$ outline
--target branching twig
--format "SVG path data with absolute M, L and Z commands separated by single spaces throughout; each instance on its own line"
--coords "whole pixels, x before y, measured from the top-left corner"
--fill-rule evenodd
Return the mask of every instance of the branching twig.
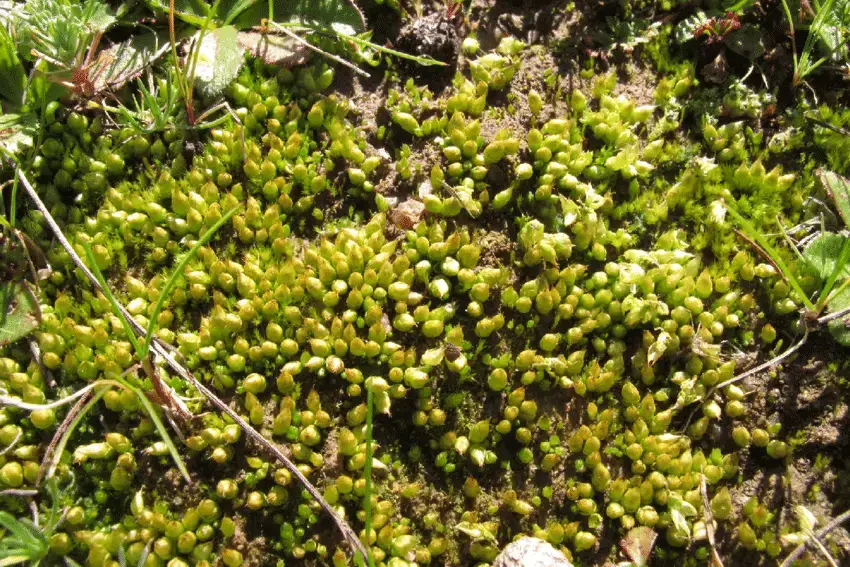
M 850 510 L 848 510 L 835 518 L 819 530 L 815 532 L 814 536 L 819 539 L 826 536 L 839 526 L 850 518 Z M 789 556 L 783 561 L 780 567 L 788 567 L 804 553 L 807 543 L 811 540 L 807 539 L 795 548 Z
M 714 386 L 706 395 L 700 404 L 692 411 L 685 424 L 684 429 L 688 429 L 687 428 L 696 413 L 715 392 L 727 386 L 740 381 L 770 368 L 781 363 L 795 353 L 806 343 L 809 333 L 809 328 L 805 327 L 804 335 L 800 340 L 781 354 L 755 367 L 729 379 Z

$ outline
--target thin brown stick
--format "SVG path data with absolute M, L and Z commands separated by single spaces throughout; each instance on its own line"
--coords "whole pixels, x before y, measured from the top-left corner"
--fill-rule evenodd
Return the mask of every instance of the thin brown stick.
M 14 496 L 29 497 L 38 495 L 38 491 L 29 489 L 8 489 L 0 491 L 0 496 Z
M 687 420 L 683 429 L 687 429 L 695 414 L 715 392 L 727 386 L 752 376 L 779 364 L 796 352 L 806 343 L 809 333 L 809 328 L 805 326 L 805 331 L 803 336 L 800 341 L 790 347 L 783 353 L 753 368 L 716 385 L 707 393 L 703 400 L 691 413 Z
M 783 271 L 776 263 L 772 257 L 758 244 L 744 233 L 734 227 L 733 230 L 736 234 L 738 236 L 744 240 L 761 255 L 771 264 L 782 279 L 789 283 Z
M 70 425 L 90 398 L 92 390 L 88 390 L 68 412 L 60 425 L 57 429 L 46 450 L 36 479 L 35 486 L 38 487 L 49 469 L 53 466 L 52 459 L 53 453 L 59 441 L 65 433 Z
M 781 354 L 766 362 L 758 366 L 730 379 L 720 383 L 715 386 L 712 391 L 713 392 L 765 370 L 777 365 L 784 361 L 799 350 L 807 341 L 809 333 L 808 327 L 806 327 L 802 339 Z
M 704 510 L 703 511 L 704 519 L 706 526 L 706 532 L 707 538 L 712 554 L 712 558 L 713 564 L 717 567 L 725 567 L 716 548 L 713 513 L 712 514 L 708 497 L 705 475 L 701 473 L 700 478 L 700 489 L 702 497 Z
M 191 384 L 216 408 L 226 414 L 245 431 L 248 436 L 274 456 L 304 487 L 330 517 L 351 547 L 363 557 L 368 557 L 365 547 L 349 525 L 343 520 L 323 497 L 318 490 L 300 471 L 295 465 L 278 447 L 263 436 L 225 403 L 166 352 L 154 340 L 152 347 L 178 375 Z
M 362 76 L 369 77 L 369 74 L 350 62 L 340 57 L 330 53 L 314 45 L 290 30 L 271 21 L 269 23 L 276 29 L 289 37 L 303 46 L 332 60 L 345 66 Z
M 849 519 L 850 519 L 850 510 L 848 510 L 835 518 L 814 534 L 816 538 L 822 538 L 826 536 L 836 528 Z M 796 547 L 782 563 L 779 567 L 790 567 L 791 564 L 802 555 L 809 541 L 808 539 Z
M 850 315 L 850 307 L 846 307 L 846 308 L 830 314 L 821 317 L 816 320 L 819 325 L 825 324 L 837 319 Z
M 274 444 L 265 438 L 178 362 L 167 349 L 163 347 L 157 337 L 153 337 L 151 348 L 155 354 L 163 359 L 169 367 L 194 387 L 216 408 L 226 414 L 245 431 L 248 436 L 274 456 L 304 487 L 330 517 L 352 549 L 364 559 L 368 557 L 366 549 L 353 530 L 336 512 L 311 482 L 305 477 L 291 460 Z M 102 291 L 97 280 L 70 244 L 48 210 L 24 175 L 18 171 L 21 181 L 31 198 L 44 216 L 47 223 L 60 243 L 70 256 L 77 267 L 84 273 L 95 288 Z M 133 329 L 141 337 L 146 337 L 146 331 L 120 303 L 118 307 Z

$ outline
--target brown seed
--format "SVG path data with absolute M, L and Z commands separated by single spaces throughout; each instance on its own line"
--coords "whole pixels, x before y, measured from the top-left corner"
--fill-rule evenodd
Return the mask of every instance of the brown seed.
M 450 343 L 446 343 L 445 348 L 445 356 L 450 362 L 454 362 L 458 358 L 459 358 L 462 352 L 461 348 L 455 345 Z

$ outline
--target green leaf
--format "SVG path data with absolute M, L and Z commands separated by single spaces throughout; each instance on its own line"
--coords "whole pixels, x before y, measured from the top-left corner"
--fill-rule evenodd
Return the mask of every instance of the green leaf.
M 850 3 L 845 0 L 836 0 L 821 3 L 821 8 L 817 10 L 817 15 L 811 26 L 812 31 L 824 45 L 829 53 L 844 49 L 846 27 L 850 24 Z
M 841 256 L 846 244 L 850 244 L 847 237 L 832 233 L 824 233 L 814 240 L 804 251 L 803 256 L 810 269 L 823 281 L 830 281 L 834 284 L 836 292 L 830 296 L 825 308 L 829 312 L 835 312 L 840 311 L 850 306 L 850 286 L 842 286 L 843 282 L 850 277 L 850 264 L 843 262 L 847 255 Z M 844 321 L 845 317 L 831 321 L 828 328 L 836 341 L 843 346 L 850 346 L 850 329 Z M 832 287 L 828 285 L 827 294 Z
M 93 33 L 104 32 L 117 20 L 107 5 L 99 0 L 87 0 L 81 7 L 86 27 Z
M 108 89 L 117 89 L 140 74 L 168 50 L 170 46 L 167 36 L 163 33 L 149 32 L 144 34 L 136 35 L 125 41 L 99 52 L 93 64 L 94 85 L 97 92 Z
M 198 48 L 197 64 L 195 68 L 195 83 L 201 96 L 213 98 L 220 95 L 236 76 L 243 62 L 244 49 L 240 45 L 237 38 L 237 30 L 232 26 L 225 26 L 205 33 Z M 194 37 L 196 42 L 200 33 Z
M 210 11 L 210 7 L 201 0 L 175 0 L 175 17 L 185 22 L 198 27 L 203 25 Z M 164 12 L 167 15 L 169 11 L 169 0 L 147 0 L 147 4 L 156 11 Z
M 850 346 L 850 329 L 847 324 L 843 319 L 836 319 L 828 323 L 828 328 L 835 341 L 843 346 Z M 849 304 L 844 307 L 850 306 Z
M 154 407 L 146 395 L 140 390 L 126 381 L 119 377 L 115 380 L 135 394 L 142 408 L 154 425 L 161 438 L 166 445 L 174 463 L 187 483 L 192 484 L 191 477 L 181 456 L 173 441 L 165 428 Z
M 306 46 L 290 37 L 266 33 L 247 31 L 239 31 L 237 37 L 239 45 L 253 56 L 261 59 L 268 64 L 290 66 L 301 63 L 310 51 Z
M 742 12 L 756 3 L 756 0 L 729 0 L 724 3 L 723 10 L 725 12 L 734 12 L 740 15 Z
M 840 255 L 847 237 L 834 233 L 822 233 L 809 244 L 805 249 L 803 253 L 803 257 L 811 270 L 823 281 L 827 280 L 833 273 L 836 268 L 836 262 Z M 850 270 L 846 265 L 841 271 L 845 277 L 850 275 Z
M 748 59 L 752 60 L 756 59 L 765 53 L 762 31 L 754 26 L 749 25 L 745 25 L 740 28 L 728 34 L 724 42 L 727 47 L 732 51 Z
M 0 151 L 4 151 L 13 157 L 26 147 L 31 147 L 33 143 L 33 139 L 36 133 L 38 122 L 36 115 L 33 113 L 25 114 L 10 114 L 0 115 Z
M 0 83 L 3 87 L 0 91 L 0 95 L 9 102 L 16 106 L 21 104 L 24 91 L 26 87 L 26 73 L 22 64 L 18 57 L 16 44 L 5 28 L 0 27 Z
M 846 226 L 850 229 L 850 181 L 843 177 L 829 170 L 819 169 L 817 172 L 817 176 L 830 197 L 834 202 L 838 211 Z
M 281 23 L 298 23 L 310 28 L 319 27 L 328 27 L 340 33 L 351 35 L 363 32 L 366 27 L 365 20 L 362 14 L 355 4 L 349 0 L 274 0 L 273 5 L 274 21 Z M 257 1 L 232 21 L 233 25 L 240 29 L 244 29 L 258 26 L 264 18 L 268 18 L 268 1 Z M 223 0 L 220 9 L 220 13 L 226 13 L 224 4 L 233 4 L 235 0 Z
M 3 282 L 0 286 L 0 348 L 26 336 L 38 327 L 41 320 L 41 310 L 38 302 L 32 290 L 26 281 L 19 281 Z

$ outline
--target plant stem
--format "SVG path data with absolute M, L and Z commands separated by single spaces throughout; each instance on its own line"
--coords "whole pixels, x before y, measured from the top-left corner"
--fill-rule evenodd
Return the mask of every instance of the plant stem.
M 14 229 L 16 222 L 17 195 L 18 185 L 18 180 L 17 176 L 15 176 L 12 187 L 11 195 L 10 210 L 10 224 Z M 16 173 L 21 169 L 18 166 Z
M 793 81 L 796 86 L 798 79 L 798 73 L 799 65 L 797 53 L 795 36 L 796 32 L 792 15 L 790 8 L 786 0 L 781 1 L 789 26 L 789 33 L 792 45 L 792 52 L 794 68 L 794 77 Z
M 271 26 L 300 44 L 317 53 L 318 53 L 351 69 L 358 74 L 368 77 L 369 74 L 350 62 L 338 56 L 321 49 L 290 30 L 270 20 L 268 22 Z
M 809 333 L 808 327 L 805 327 L 804 334 L 800 341 L 790 347 L 783 353 L 743 373 L 718 384 L 711 388 L 702 401 L 690 414 L 685 424 L 683 429 L 687 429 L 695 414 L 715 392 L 727 386 L 752 376 L 777 365 L 788 358 L 802 347 L 807 341 Z
M 92 398 L 85 396 L 81 398 L 77 402 L 66 415 L 53 437 L 45 452 L 35 485 L 40 486 L 42 480 L 46 477 L 51 478 L 70 436 L 81 420 L 102 397 L 110 390 L 112 386 L 106 386 Z

